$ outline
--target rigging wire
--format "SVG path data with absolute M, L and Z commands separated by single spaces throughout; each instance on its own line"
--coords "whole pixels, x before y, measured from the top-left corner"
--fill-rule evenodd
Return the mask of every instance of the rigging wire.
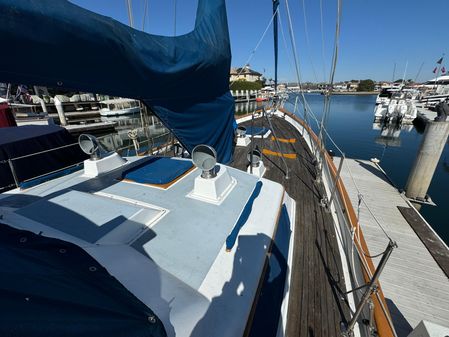
M 330 111 L 331 98 L 331 94 L 333 87 L 337 61 L 338 60 L 339 42 L 340 36 L 341 14 L 342 0 L 337 0 L 337 14 L 335 34 L 334 41 L 334 49 L 332 59 L 331 68 L 328 87 L 325 92 L 324 104 L 323 109 L 323 115 L 322 115 L 320 131 L 319 138 L 321 142 L 321 147 L 324 148 L 325 143 L 323 137 L 323 129 L 327 127 L 327 122 L 329 117 Z
M 177 20 L 177 0 L 174 0 L 174 35 L 172 36 L 176 36 L 176 30 L 177 26 L 176 28 Z
M 148 0 L 145 0 L 144 5 L 143 17 L 142 24 L 142 31 L 145 31 L 145 24 L 148 8 Z
M 323 0 L 320 0 L 320 19 L 321 39 L 321 47 L 322 59 L 323 73 L 323 77 L 325 83 L 326 81 L 326 73 L 325 54 L 325 50 L 324 33 L 324 29 L 323 10 Z
M 329 84 L 332 89 L 335 74 L 339 48 L 340 32 L 341 16 L 342 0 L 337 0 L 337 17 L 335 35 L 334 46 L 334 50 L 332 60 L 331 71 L 329 80 Z
M 317 124 L 318 127 L 322 129 L 323 134 L 326 134 L 338 151 L 343 155 L 344 155 L 343 151 L 338 146 L 328 132 L 326 127 L 320 123 L 307 102 L 304 93 L 302 89 L 299 65 L 299 62 L 296 51 L 296 46 L 292 26 L 292 22 L 290 13 L 288 0 L 285 0 L 289 27 L 290 38 L 292 46 L 295 64 L 297 80 L 300 91 L 300 95 L 305 108 L 310 114 Z M 335 73 L 338 54 L 339 43 L 338 41 L 340 33 L 340 27 L 341 9 L 342 1 L 338 0 L 337 18 L 334 49 L 334 53 L 332 61 L 332 67 L 329 80 L 331 86 L 333 84 Z M 346 167 L 357 191 L 361 196 L 361 200 L 371 215 L 386 237 L 390 240 L 392 240 L 385 229 L 369 206 L 362 194 L 347 163 L 346 162 Z
M 311 50 L 309 40 L 308 28 L 306 27 L 308 26 L 307 22 L 306 9 L 305 0 L 302 0 L 303 14 L 304 24 L 304 28 L 306 44 L 308 53 L 307 53 L 309 58 L 313 74 L 316 81 L 317 82 L 319 82 L 318 79 L 317 73 L 315 69 L 314 63 L 311 54 Z
M 238 78 L 244 70 L 246 65 L 248 65 L 254 56 L 257 50 L 264 38 L 273 22 L 274 19 L 279 10 L 279 7 L 273 14 L 270 20 L 261 37 L 253 50 L 251 51 L 249 56 L 246 62 L 237 75 L 236 78 Z M 230 87 L 231 89 L 232 85 L 237 81 L 235 80 L 230 83 Z
M 130 27 L 134 28 L 134 23 L 132 11 L 132 5 L 131 1 L 133 0 L 125 0 L 126 2 L 128 14 L 129 23 Z
M 415 84 L 420 74 L 424 64 L 424 62 L 422 62 L 415 78 L 414 80 Z

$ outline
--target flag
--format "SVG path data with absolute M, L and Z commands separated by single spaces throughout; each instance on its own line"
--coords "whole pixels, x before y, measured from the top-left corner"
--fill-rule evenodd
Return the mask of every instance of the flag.
M 442 56 L 436 63 L 438 64 L 442 64 L 443 58 Z
M 437 71 L 437 67 L 435 67 L 433 71 L 433 73 L 436 73 Z
M 441 68 L 441 72 L 444 74 L 446 71 L 445 67 L 444 66 Z

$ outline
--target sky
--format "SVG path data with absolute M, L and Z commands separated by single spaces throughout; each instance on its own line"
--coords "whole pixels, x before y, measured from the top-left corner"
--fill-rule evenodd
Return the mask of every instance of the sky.
M 424 81 L 433 78 L 433 69 L 437 66 L 436 61 L 446 53 L 444 65 L 449 69 L 449 0 L 343 0 L 338 59 L 334 81 L 341 81 L 355 79 L 391 80 L 395 69 L 395 79 L 403 78 Z M 288 1 L 301 73 L 301 81 L 321 82 L 328 78 L 334 45 L 337 10 L 337 0 L 280 0 L 279 59 L 279 82 L 296 82 L 286 7 Z M 249 61 L 251 68 L 260 72 L 267 78 L 274 78 L 273 44 L 272 27 L 270 27 L 256 50 L 255 48 L 269 24 L 272 17 L 272 0 L 226 0 L 230 35 L 233 67 L 242 67 Z M 176 18 L 176 35 L 185 34 L 194 28 L 197 0 L 148 0 L 148 9 L 144 28 L 143 21 L 145 0 L 132 0 L 134 27 L 152 34 L 174 36 Z M 75 4 L 103 15 L 109 16 L 124 23 L 129 24 L 126 0 L 70 0 Z

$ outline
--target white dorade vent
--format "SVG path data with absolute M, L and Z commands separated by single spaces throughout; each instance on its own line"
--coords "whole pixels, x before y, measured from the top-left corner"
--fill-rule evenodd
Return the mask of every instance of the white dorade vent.
M 90 159 L 84 160 L 84 176 L 91 177 L 96 177 L 104 173 L 111 171 L 120 167 L 126 164 L 126 160 L 119 155 L 115 152 L 108 152 L 105 150 L 94 136 L 86 134 L 81 134 L 79 137 L 78 142 L 82 151 L 89 155 L 90 155 Z
M 223 165 L 216 165 L 216 153 L 214 149 L 207 145 L 197 145 L 192 152 L 192 160 L 195 166 L 202 170 L 201 175 L 195 178 L 194 185 L 194 189 L 187 195 L 188 197 L 215 204 L 221 204 L 231 191 L 236 184 L 236 180 L 230 176 L 227 168 Z

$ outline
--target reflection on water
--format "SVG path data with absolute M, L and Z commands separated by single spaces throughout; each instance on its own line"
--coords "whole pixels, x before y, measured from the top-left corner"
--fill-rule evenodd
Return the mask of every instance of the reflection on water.
M 108 117 L 101 117 L 101 121 L 107 121 L 116 123 L 115 132 L 99 137 L 100 142 L 108 151 L 116 151 L 123 155 L 127 156 L 135 154 L 134 145 L 128 134 L 129 131 L 134 130 L 137 132 L 137 141 L 140 147 L 139 152 L 143 152 L 166 143 L 170 140 L 170 133 L 168 129 L 164 127 L 158 118 L 150 114 L 143 113 L 138 114 Z
M 247 101 L 249 102 L 244 102 L 236 103 L 235 106 L 235 114 L 238 115 L 244 115 L 250 113 L 251 113 L 257 109 L 257 108 L 261 107 L 263 103 L 261 102 L 251 101 Z
M 411 132 L 413 128 L 413 125 L 399 125 L 391 124 L 373 123 L 373 130 L 380 130 L 379 135 L 375 137 L 375 142 L 386 147 L 392 146 L 395 147 L 401 147 L 401 141 L 400 137 L 401 131 L 407 132 Z

